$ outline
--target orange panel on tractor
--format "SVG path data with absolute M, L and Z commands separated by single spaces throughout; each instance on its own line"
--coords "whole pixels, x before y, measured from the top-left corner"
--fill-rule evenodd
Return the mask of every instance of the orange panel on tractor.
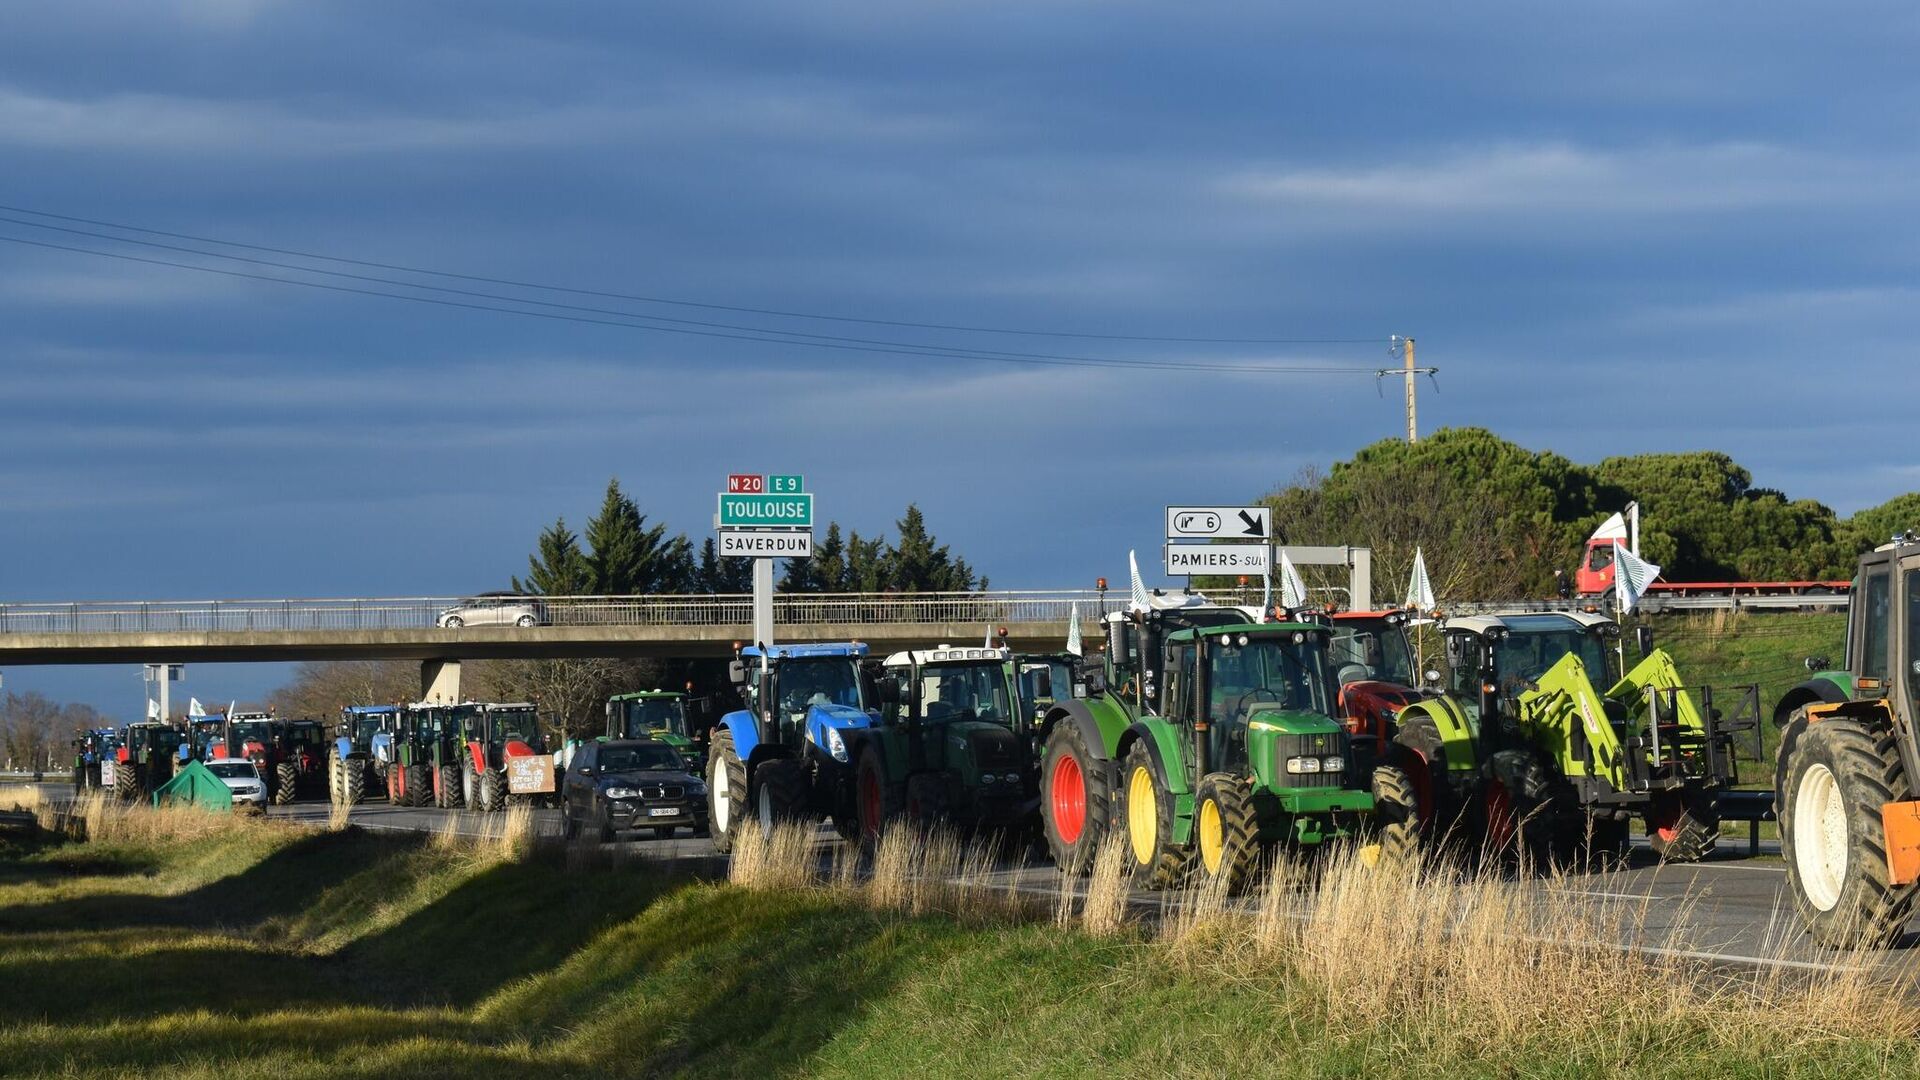
M 1887 843 L 1887 856 L 1892 884 L 1902 884 L 1920 880 L 1920 801 L 1886 803 L 1881 810 Z

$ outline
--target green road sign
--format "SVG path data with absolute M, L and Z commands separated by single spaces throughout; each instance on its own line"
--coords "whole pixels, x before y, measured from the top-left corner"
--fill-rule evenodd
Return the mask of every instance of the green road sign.
M 792 494 L 719 494 L 718 526 L 722 527 L 811 528 L 813 523 L 813 498 L 810 493 Z M 798 481 L 799 477 L 769 477 L 775 481 L 789 479 Z
M 770 473 L 767 477 L 767 492 L 773 494 L 798 494 L 804 492 L 804 479 L 802 475 L 796 474 L 783 475 Z

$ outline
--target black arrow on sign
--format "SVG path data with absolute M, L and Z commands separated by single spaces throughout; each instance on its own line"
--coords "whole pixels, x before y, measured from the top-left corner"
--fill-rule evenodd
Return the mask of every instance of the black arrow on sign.
M 1262 536 L 1264 531 L 1261 527 L 1261 520 L 1247 510 L 1243 509 L 1239 511 L 1239 516 L 1246 526 L 1243 535 L 1257 537 Z

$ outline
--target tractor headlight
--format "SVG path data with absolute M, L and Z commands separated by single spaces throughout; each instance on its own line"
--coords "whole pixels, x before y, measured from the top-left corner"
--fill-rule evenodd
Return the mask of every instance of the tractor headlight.
M 626 799 L 639 797 L 640 793 L 636 788 L 615 786 L 605 789 L 605 795 L 611 799 Z
M 1004 775 L 1003 779 L 1006 783 L 1013 784 L 1019 782 L 1020 778 L 1018 773 L 1010 772 Z
M 1322 763 L 1320 757 L 1293 757 L 1288 759 L 1286 769 L 1289 774 L 1316 774 L 1322 771 Z
M 983 783 L 988 784 L 993 784 L 997 782 L 998 778 L 995 774 L 987 773 L 983 773 L 981 778 Z
M 826 728 L 826 735 L 827 748 L 832 757 L 837 761 L 844 763 L 849 761 L 847 746 L 838 728 Z
M 1329 773 L 1340 772 L 1344 770 L 1345 762 L 1343 757 L 1339 756 L 1329 756 L 1323 759 L 1322 766 L 1322 771 Z

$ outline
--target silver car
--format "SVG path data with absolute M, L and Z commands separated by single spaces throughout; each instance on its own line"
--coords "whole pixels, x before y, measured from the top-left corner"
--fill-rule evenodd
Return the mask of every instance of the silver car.
M 236 809 L 264 809 L 267 801 L 266 786 L 253 761 L 245 759 L 222 759 L 206 762 L 206 767 L 227 786 Z
M 547 622 L 545 608 L 538 598 L 517 594 L 495 593 L 480 595 L 466 600 L 441 612 L 436 620 L 439 627 L 455 629 L 470 626 L 506 626 L 533 627 Z

